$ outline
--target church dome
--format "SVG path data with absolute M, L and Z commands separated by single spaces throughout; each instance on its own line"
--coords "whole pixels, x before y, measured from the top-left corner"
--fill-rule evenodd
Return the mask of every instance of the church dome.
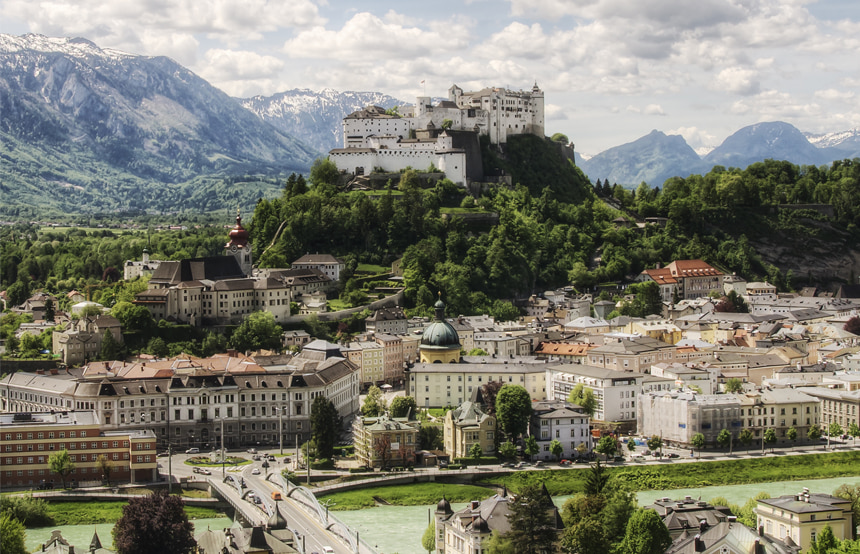
M 242 226 L 240 214 L 237 209 L 236 224 L 234 227 L 229 233 L 229 241 L 226 246 L 229 248 L 231 245 L 244 246 L 249 242 L 249 232 Z
M 440 513 L 450 514 L 453 513 L 449 502 L 444 497 L 438 502 L 436 512 Z
M 425 347 L 432 347 L 448 349 L 455 347 L 459 350 L 460 344 L 459 335 L 452 325 L 445 320 L 445 312 L 446 304 L 440 299 L 434 304 L 435 316 L 435 320 L 424 330 L 421 341 L 421 345 Z

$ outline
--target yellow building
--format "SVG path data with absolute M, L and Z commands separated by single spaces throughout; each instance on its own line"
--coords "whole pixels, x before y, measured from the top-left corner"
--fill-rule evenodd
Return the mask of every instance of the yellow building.
M 459 363 L 461 346 L 458 334 L 451 324 L 445 320 L 445 305 L 440 298 L 435 305 L 435 320 L 424 330 L 419 348 L 420 363 Z
M 480 444 L 483 455 L 492 455 L 495 451 L 496 418 L 484 412 L 480 404 L 473 394 L 473 400 L 463 403 L 457 408 L 446 413 L 443 425 L 445 451 L 452 459 L 470 457 L 470 450 L 474 444 Z
M 818 533 L 826 526 L 830 526 L 837 540 L 851 539 L 853 524 L 851 501 L 826 494 L 810 494 L 808 489 L 804 488 L 802 493 L 759 500 L 755 511 L 757 518 L 757 527 L 763 530 L 765 535 L 782 540 L 789 538 L 806 552 L 814 541 Z
M 403 466 L 414 462 L 420 424 L 417 420 L 408 420 L 404 418 L 390 418 L 387 414 L 379 417 L 357 417 L 353 424 L 353 441 L 356 458 L 360 464 L 369 467 Z

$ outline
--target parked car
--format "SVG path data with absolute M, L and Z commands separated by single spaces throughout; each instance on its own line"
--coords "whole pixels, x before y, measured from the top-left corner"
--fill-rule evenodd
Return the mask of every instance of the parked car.
M 543 465 L 543 461 L 539 460 L 538 460 L 534 462 L 534 466 L 537 467 L 539 467 Z
M 274 455 L 268 455 L 267 457 L 268 461 L 272 461 L 272 462 L 276 461 L 276 459 Z
M 646 458 L 642 455 L 635 455 L 632 457 L 632 461 L 641 463 L 646 461 Z
M 532 465 L 528 462 L 524 461 L 519 461 L 515 466 L 515 468 L 522 468 Z
M 499 465 L 502 467 L 510 468 L 514 467 L 514 464 L 510 462 L 504 462 Z
M 666 457 L 669 458 L 679 458 L 680 456 L 679 454 L 672 452 L 674 453 L 670 453 L 666 454 Z
M 185 451 L 186 454 L 196 454 L 200 453 L 200 449 L 195 447 L 194 448 L 190 448 Z
M 560 467 L 561 466 L 570 466 L 572 461 L 564 459 L 559 462 Z

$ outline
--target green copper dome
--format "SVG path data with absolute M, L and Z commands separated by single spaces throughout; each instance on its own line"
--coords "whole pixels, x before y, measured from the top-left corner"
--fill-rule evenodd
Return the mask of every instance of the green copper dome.
M 459 351 L 460 346 L 459 335 L 452 325 L 445 320 L 444 315 L 445 309 L 445 305 L 441 298 L 434 304 L 435 312 L 435 320 L 424 330 L 421 341 L 421 346 L 427 348 L 451 349 L 456 347 Z

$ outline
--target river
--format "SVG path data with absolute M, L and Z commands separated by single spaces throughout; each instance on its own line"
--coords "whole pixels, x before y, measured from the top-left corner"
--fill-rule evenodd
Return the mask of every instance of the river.
M 376 547 L 380 554 L 425 554 L 420 544 L 421 537 L 435 508 L 435 504 L 431 506 L 381 506 L 364 510 L 331 512 L 359 533 L 360 537 Z M 687 495 L 704 500 L 719 496 L 725 497 L 729 502 L 741 505 L 761 491 L 774 496 L 800 492 L 804 486 L 815 492 L 831 493 L 842 484 L 855 484 L 860 482 L 860 477 L 843 477 L 817 480 L 789 481 L 743 485 L 721 486 L 687 489 L 639 491 L 636 498 L 640 505 L 645 506 L 662 497 L 680 499 Z M 110 546 L 112 524 L 76 525 L 28 529 L 26 546 L 30 552 L 35 552 L 51 535 L 52 529 L 60 529 L 64 537 L 80 552 L 87 551 L 94 529 L 98 531 L 101 540 L 106 547 Z M 228 527 L 232 524 L 229 518 L 193 520 L 196 534 L 210 527 L 214 529 Z M 570 496 L 560 496 L 553 499 L 560 508 Z M 453 504 L 452 508 L 457 511 L 466 504 Z

